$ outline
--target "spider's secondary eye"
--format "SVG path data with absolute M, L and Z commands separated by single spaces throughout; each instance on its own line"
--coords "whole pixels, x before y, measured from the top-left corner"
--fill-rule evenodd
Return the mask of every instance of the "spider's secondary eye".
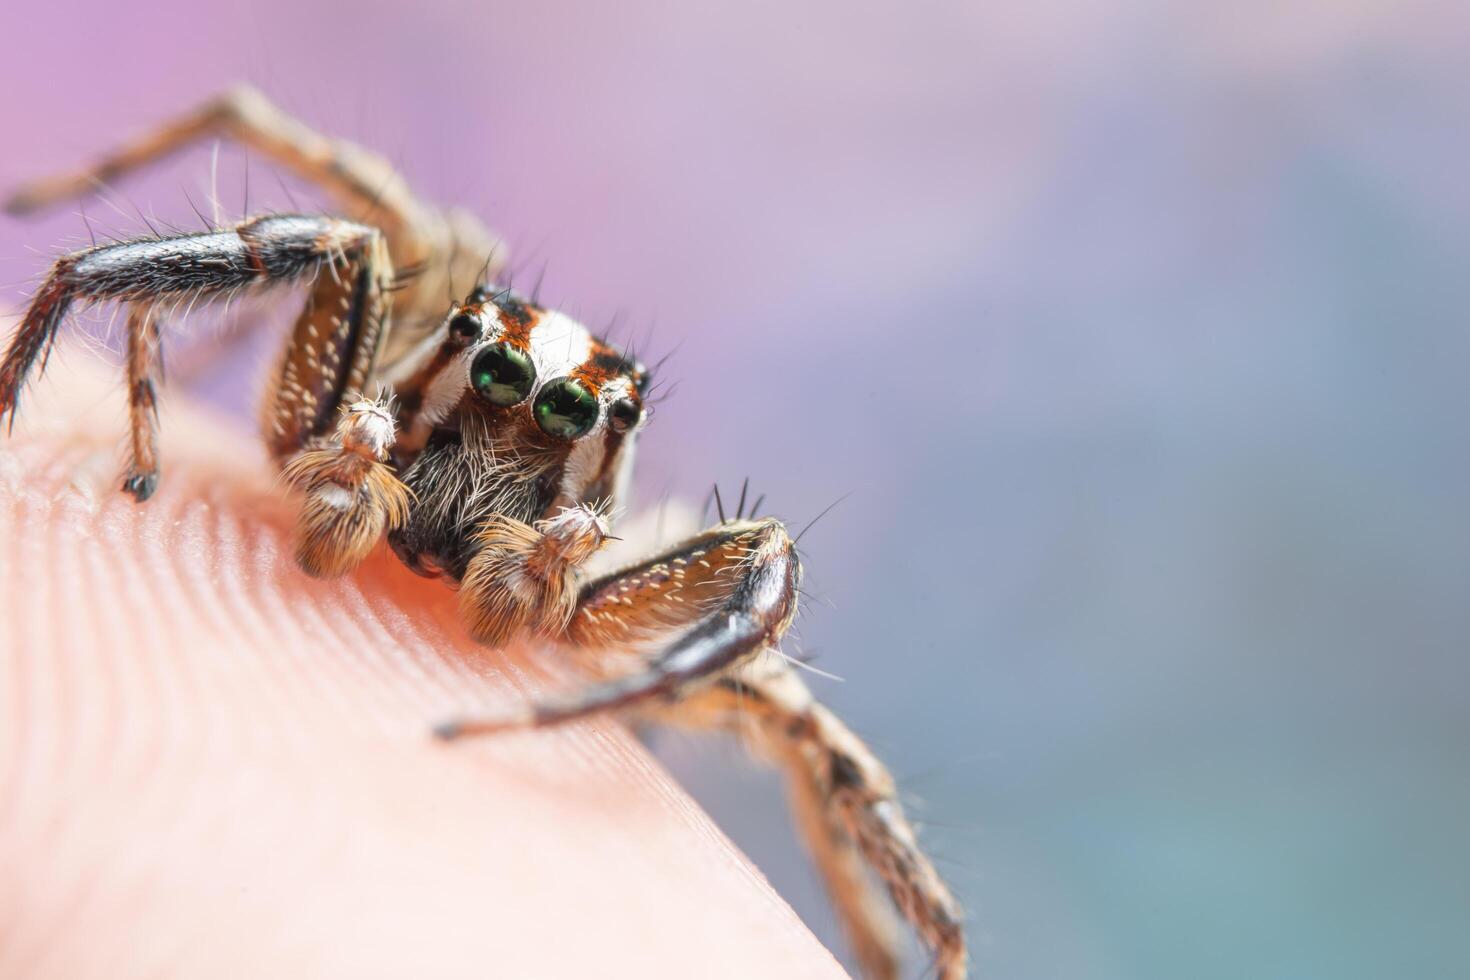
M 609 425 L 615 432 L 624 433 L 636 426 L 640 419 L 641 411 L 635 403 L 628 399 L 619 399 L 610 406 L 609 413 Z
M 490 403 L 502 407 L 514 406 L 526 398 L 535 382 L 535 369 L 528 356 L 521 351 L 506 344 L 496 344 L 480 352 L 473 361 L 470 373 L 471 381 L 476 391 Z
M 447 325 L 448 335 L 458 346 L 465 346 L 480 338 L 482 328 L 480 321 L 469 313 L 460 313 L 452 318 Z
M 569 378 L 548 383 L 538 395 L 534 405 L 534 412 L 537 423 L 547 434 L 564 439 L 575 439 L 590 430 L 597 420 L 599 407 L 596 397 L 581 383 Z

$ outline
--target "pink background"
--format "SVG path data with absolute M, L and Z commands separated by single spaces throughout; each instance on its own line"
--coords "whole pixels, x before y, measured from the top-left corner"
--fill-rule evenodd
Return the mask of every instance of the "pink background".
M 386 152 L 430 199 L 472 207 L 506 235 L 531 279 L 548 262 L 544 297 L 598 325 L 622 310 L 682 383 L 644 439 L 641 500 L 751 481 L 798 528 L 843 493 L 853 494 L 804 540 L 815 593 L 793 647 L 849 681 L 813 683 L 885 752 L 933 821 L 926 833 L 973 914 L 978 973 L 1009 978 L 1462 976 L 1470 967 L 1465 931 L 1467 694 L 1467 387 L 1470 243 L 1469 17 L 1449 3 L 1344 2 L 740 3 L 269 3 L 15 4 L 1 13 L 0 186 L 67 165 L 229 83 L 249 79 L 308 121 Z M 659 748 L 825 940 L 836 939 L 818 889 L 785 828 L 774 784 L 712 750 L 663 739 Z M 143 229 L 131 209 L 190 225 L 210 168 L 204 153 L 118 190 L 121 215 L 94 201 L 87 214 L 116 235 Z M 37 223 L 0 219 L 0 302 L 18 306 L 52 253 L 86 238 L 80 217 L 64 211 Z M 219 404 L 239 406 L 258 371 L 228 368 L 202 386 Z M 222 151 L 221 196 L 238 213 L 245 183 L 238 153 Z M 284 203 L 266 166 L 251 165 L 252 207 Z

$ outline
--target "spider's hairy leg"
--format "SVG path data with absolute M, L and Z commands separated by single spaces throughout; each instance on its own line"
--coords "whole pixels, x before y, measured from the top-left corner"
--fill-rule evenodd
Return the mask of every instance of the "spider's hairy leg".
M 784 769 L 795 817 L 865 974 L 871 980 L 891 980 L 899 975 L 900 953 L 891 913 L 881 901 L 863 867 L 864 861 L 882 880 L 897 907 L 935 953 L 938 980 L 962 980 L 968 973 L 961 910 L 920 846 L 899 802 L 892 776 L 864 743 L 829 710 L 817 702 L 786 660 L 771 656 L 746 663 L 678 702 L 648 710 L 652 721 L 690 729 L 734 731 L 752 750 Z
M 163 238 L 150 237 L 93 247 L 58 258 L 34 296 L 0 362 L 0 420 L 15 416 L 23 387 L 38 365 L 42 370 L 63 319 L 74 303 L 117 302 L 129 307 L 129 375 L 134 426 L 134 460 L 128 490 L 151 492 L 158 466 L 151 421 L 157 321 L 163 304 L 184 305 L 232 294 L 238 290 L 315 277 L 310 301 L 297 323 L 269 407 L 266 437 L 277 457 L 286 457 L 329 429 L 344 395 L 364 385 L 387 326 L 386 284 L 392 273 L 377 229 L 327 217 L 273 215 L 248 221 L 229 229 Z
M 401 525 L 408 515 L 410 495 L 386 461 L 397 434 L 393 412 L 387 398 L 375 401 L 361 400 L 343 407 L 334 435 L 322 447 L 302 450 L 283 467 L 283 476 L 306 495 L 297 524 L 296 559 L 305 572 L 321 578 L 345 574 L 362 561 L 386 531 Z
M 652 651 L 640 670 L 516 709 L 503 716 L 452 720 L 435 729 L 442 737 L 557 724 L 596 713 L 637 706 L 652 699 L 676 697 L 682 688 L 707 679 L 779 642 L 795 615 L 801 569 L 791 541 L 779 520 L 731 520 L 693 537 L 658 556 L 590 582 L 582 588 L 564 638 L 590 654 L 629 649 Z
M 423 208 L 386 159 L 345 141 L 328 138 L 278 108 L 255 88 L 243 85 L 227 89 L 187 111 L 152 128 L 103 155 L 87 167 L 34 180 L 13 192 L 5 201 L 5 210 L 14 215 L 26 215 L 66 200 L 83 197 L 116 180 L 169 157 L 195 143 L 222 137 L 230 138 L 284 166 L 330 193 L 338 204 L 361 213 L 375 209 L 377 222 L 389 233 L 412 233 Z
M 153 306 L 138 302 L 129 309 L 127 324 L 127 369 L 130 446 L 129 464 L 122 488 L 133 495 L 139 503 L 146 501 L 156 489 L 159 470 L 157 442 L 157 387 L 155 377 L 157 373 L 159 332 L 157 311 Z
M 196 143 L 225 136 L 259 153 L 329 193 L 338 207 L 383 229 L 392 246 L 394 264 L 401 269 L 422 268 L 427 274 L 411 284 L 400 302 L 401 312 L 432 314 L 444 298 L 447 279 L 467 286 L 490 254 L 497 253 L 498 240 L 475 217 L 461 211 L 443 212 L 420 201 L 388 160 L 348 141 L 327 137 L 280 109 L 253 87 L 241 85 L 227 89 L 189 111 L 159 125 L 106 154 L 90 166 L 35 181 L 18 189 L 4 203 L 6 211 L 22 216 L 62 201 L 87 195 L 117 179 L 163 159 Z
M 375 228 L 327 219 L 305 219 L 282 217 L 263 221 L 296 222 L 327 222 L 322 238 L 313 246 L 322 252 L 316 257 L 323 267 L 285 346 L 279 372 L 266 397 L 262 425 L 268 449 L 280 461 L 330 429 L 341 405 L 366 387 L 390 330 L 390 290 L 394 273 L 383 236 Z
M 502 515 L 492 518 L 477 535 L 478 550 L 470 561 L 460 587 L 460 612 L 470 634 L 481 642 L 499 646 L 524 629 L 551 635 L 561 635 L 577 606 L 576 571 L 601 548 L 609 535 L 605 518 L 596 508 L 576 505 L 532 526 Z

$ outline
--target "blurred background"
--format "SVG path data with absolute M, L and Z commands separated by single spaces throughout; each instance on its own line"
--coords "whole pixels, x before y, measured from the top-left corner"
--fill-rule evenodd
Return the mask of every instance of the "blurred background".
M 848 495 L 803 541 L 814 593 L 791 648 L 847 682 L 811 681 L 893 764 L 973 922 L 977 973 L 994 978 L 1360 978 L 1470 976 L 1470 784 L 1467 780 L 1470 444 L 1470 13 L 1461 5 L 1371 0 L 1194 4 L 1115 0 L 978 3 L 468 3 L 159 3 L 32 4 L 0 14 L 8 49 L 0 65 L 0 186 L 69 165 L 232 82 L 249 79 L 307 122 L 385 152 L 429 199 L 473 208 L 507 237 L 528 282 L 546 265 L 543 298 L 599 326 L 618 314 L 681 382 L 642 440 L 641 503 L 751 482 L 797 528 Z M 842 949 L 818 885 L 788 830 L 778 784 L 723 746 L 664 736 L 656 748 L 826 942 Z M 136 210 L 193 227 L 210 181 L 207 150 L 86 206 L 101 232 L 143 232 Z M 66 209 L 37 223 L 0 219 L 0 303 L 17 307 L 56 250 L 88 240 L 81 217 Z M 218 182 L 227 213 L 240 212 L 248 167 L 252 208 L 285 203 L 269 166 L 223 147 Z M 242 408 L 260 371 L 230 366 L 201 385 L 216 404 Z

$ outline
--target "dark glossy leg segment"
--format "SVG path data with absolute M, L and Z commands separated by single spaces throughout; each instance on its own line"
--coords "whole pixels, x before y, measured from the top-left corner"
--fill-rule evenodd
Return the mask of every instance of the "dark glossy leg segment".
M 129 311 L 129 371 L 135 469 L 126 488 L 143 499 L 151 492 L 158 468 L 150 424 L 138 425 L 155 407 L 153 368 L 157 358 L 156 321 L 168 311 L 232 295 L 237 290 L 315 278 L 309 306 L 299 319 L 272 399 L 270 445 L 279 456 L 293 452 L 309 439 L 330 430 L 338 406 L 350 391 L 364 384 L 386 327 L 385 293 L 392 273 L 380 234 L 373 228 L 322 216 L 275 215 L 245 222 L 232 229 L 160 238 L 146 238 L 94 247 L 59 259 L 35 295 L 0 362 L 0 418 L 13 417 L 26 381 L 45 361 L 63 319 L 74 303 L 120 302 L 137 308 Z
M 700 535 L 654 559 L 617 572 L 584 587 L 568 635 L 574 643 L 592 650 L 628 645 L 658 644 L 657 651 L 642 670 L 526 706 L 500 717 L 454 720 L 436 729 L 443 737 L 556 724 L 602 712 L 633 707 L 657 698 L 674 698 L 686 687 L 705 680 L 780 642 L 796 611 L 800 566 L 789 538 L 779 521 L 732 521 Z

